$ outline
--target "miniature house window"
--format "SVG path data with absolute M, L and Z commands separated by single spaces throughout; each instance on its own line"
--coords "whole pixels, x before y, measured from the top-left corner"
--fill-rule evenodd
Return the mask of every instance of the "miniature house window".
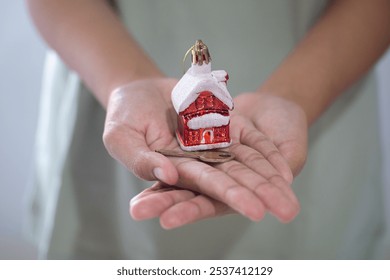
M 196 106 L 197 110 L 207 109 L 211 109 L 214 108 L 215 103 L 214 102 L 214 97 L 211 92 L 205 91 L 200 94 L 196 101 Z
M 200 96 L 196 101 L 196 107 L 199 111 L 200 110 L 204 109 L 205 105 L 204 98 Z

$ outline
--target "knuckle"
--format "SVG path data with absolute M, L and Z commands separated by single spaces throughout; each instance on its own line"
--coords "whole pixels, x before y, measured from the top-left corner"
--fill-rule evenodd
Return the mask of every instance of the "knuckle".
M 225 171 L 226 174 L 231 175 L 242 174 L 244 171 L 245 173 L 247 172 L 247 168 L 244 166 L 240 164 L 232 164 L 226 168 Z
M 125 125 L 114 121 L 109 121 L 111 122 L 106 122 L 103 133 L 102 137 L 103 143 L 105 147 L 111 156 L 115 155 L 117 153 L 116 151 L 123 141 L 128 136 L 126 132 L 128 129 Z
M 240 186 L 236 185 L 232 185 L 228 187 L 227 187 L 223 193 L 223 197 L 224 201 L 230 202 L 231 201 L 235 201 L 239 200 L 243 190 Z
M 244 139 L 249 143 L 255 143 L 258 145 L 259 145 L 263 142 L 265 142 L 269 141 L 268 137 L 260 133 L 259 132 L 259 131 L 255 129 L 251 129 L 244 135 Z
M 247 155 L 246 156 L 243 160 L 243 162 L 251 164 L 254 163 L 262 161 L 264 161 L 265 158 L 259 153 L 257 152 L 252 152 Z
M 139 178 L 144 179 L 146 179 L 144 175 L 145 165 L 145 159 L 143 153 L 144 152 L 139 152 L 135 157 L 126 164 L 129 170 L 133 172 L 133 174 Z
M 284 179 L 283 178 L 283 177 L 278 174 L 276 174 L 266 179 L 269 181 L 269 182 L 276 186 L 283 186 L 284 188 L 288 185 Z
M 107 150 L 111 156 L 113 156 L 114 150 L 114 146 L 116 142 L 117 144 L 118 134 L 118 128 L 115 126 L 107 124 L 105 127 L 102 138 L 103 142 L 104 145 Z
M 282 156 L 281 155 L 276 149 L 274 150 L 270 150 L 265 156 L 266 159 L 270 162 L 272 157 L 278 156 Z
M 221 172 L 216 169 L 210 166 L 211 167 L 209 167 L 205 169 L 201 172 L 199 172 L 197 180 L 200 183 L 209 182 L 217 179 L 214 178 L 218 178 L 218 174 Z

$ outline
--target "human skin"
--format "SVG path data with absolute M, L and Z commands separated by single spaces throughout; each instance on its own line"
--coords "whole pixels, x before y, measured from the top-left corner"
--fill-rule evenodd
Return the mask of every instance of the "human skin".
M 307 151 L 307 129 L 344 90 L 364 75 L 386 49 L 390 41 L 390 0 L 332 0 L 319 20 L 305 37 L 267 80 L 255 92 L 242 94 L 234 100 L 235 106 L 231 119 L 231 126 L 233 143 L 231 150 L 238 155 L 235 161 L 212 166 L 189 159 L 169 159 L 153 151 L 157 148 L 179 149 L 174 138 L 171 115 L 172 107 L 169 101 L 169 94 L 176 81 L 165 77 L 129 34 L 105 0 L 29 0 L 28 4 L 36 26 L 51 47 L 56 50 L 65 62 L 77 72 L 107 111 L 103 140 L 109 153 L 140 178 L 147 180 L 159 180 L 156 184 L 131 200 L 130 213 L 137 220 L 159 217 L 163 228 L 173 228 L 214 216 L 237 212 L 255 221 L 261 220 L 267 210 L 283 222 L 291 221 L 299 211 L 299 204 L 291 188 L 291 182 L 303 167 Z M 154 102 L 160 102 L 150 112 L 150 104 Z

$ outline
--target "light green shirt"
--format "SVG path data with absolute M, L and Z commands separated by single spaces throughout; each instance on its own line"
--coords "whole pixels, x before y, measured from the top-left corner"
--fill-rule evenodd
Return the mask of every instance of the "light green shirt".
M 384 226 L 380 169 L 380 151 L 378 137 L 376 93 L 373 79 L 365 79 L 340 98 L 310 130 L 310 150 L 305 168 L 293 185 L 303 208 L 298 217 L 291 224 L 282 224 L 270 215 L 258 224 L 236 215 L 204 221 L 178 229 L 167 231 L 160 228 L 157 220 L 138 222 L 133 221 L 128 214 L 128 201 L 151 183 L 141 182 L 107 155 L 101 140 L 105 113 L 81 83 L 76 75 L 68 70 L 55 54 L 51 53 L 47 61 L 37 144 L 36 174 L 31 203 L 32 233 L 39 245 L 41 256 L 51 258 L 198 259 L 295 259 L 384 258 Z M 169 76 L 179 77 L 182 73 L 181 61 L 186 50 L 198 39 L 202 39 L 210 48 L 214 69 L 225 69 L 229 74 L 229 91 L 234 95 L 255 89 L 266 79 L 304 34 L 324 7 L 325 1 L 246 0 L 236 1 L 214 0 L 180 1 L 176 0 L 154 1 L 124 1 L 118 1 L 124 23 L 147 52 Z

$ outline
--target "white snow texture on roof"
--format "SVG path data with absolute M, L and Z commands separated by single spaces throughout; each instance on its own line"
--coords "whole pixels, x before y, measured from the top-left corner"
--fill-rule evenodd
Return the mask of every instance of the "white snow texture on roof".
M 226 84 L 220 77 L 228 75 L 224 70 L 211 71 L 211 63 L 201 65 L 193 64 L 186 73 L 179 81 L 173 89 L 171 97 L 176 112 L 179 113 L 187 109 L 189 105 L 197 99 L 198 94 L 204 91 L 209 91 L 225 104 L 226 104 L 231 111 L 233 108 L 233 101 L 227 89 Z

